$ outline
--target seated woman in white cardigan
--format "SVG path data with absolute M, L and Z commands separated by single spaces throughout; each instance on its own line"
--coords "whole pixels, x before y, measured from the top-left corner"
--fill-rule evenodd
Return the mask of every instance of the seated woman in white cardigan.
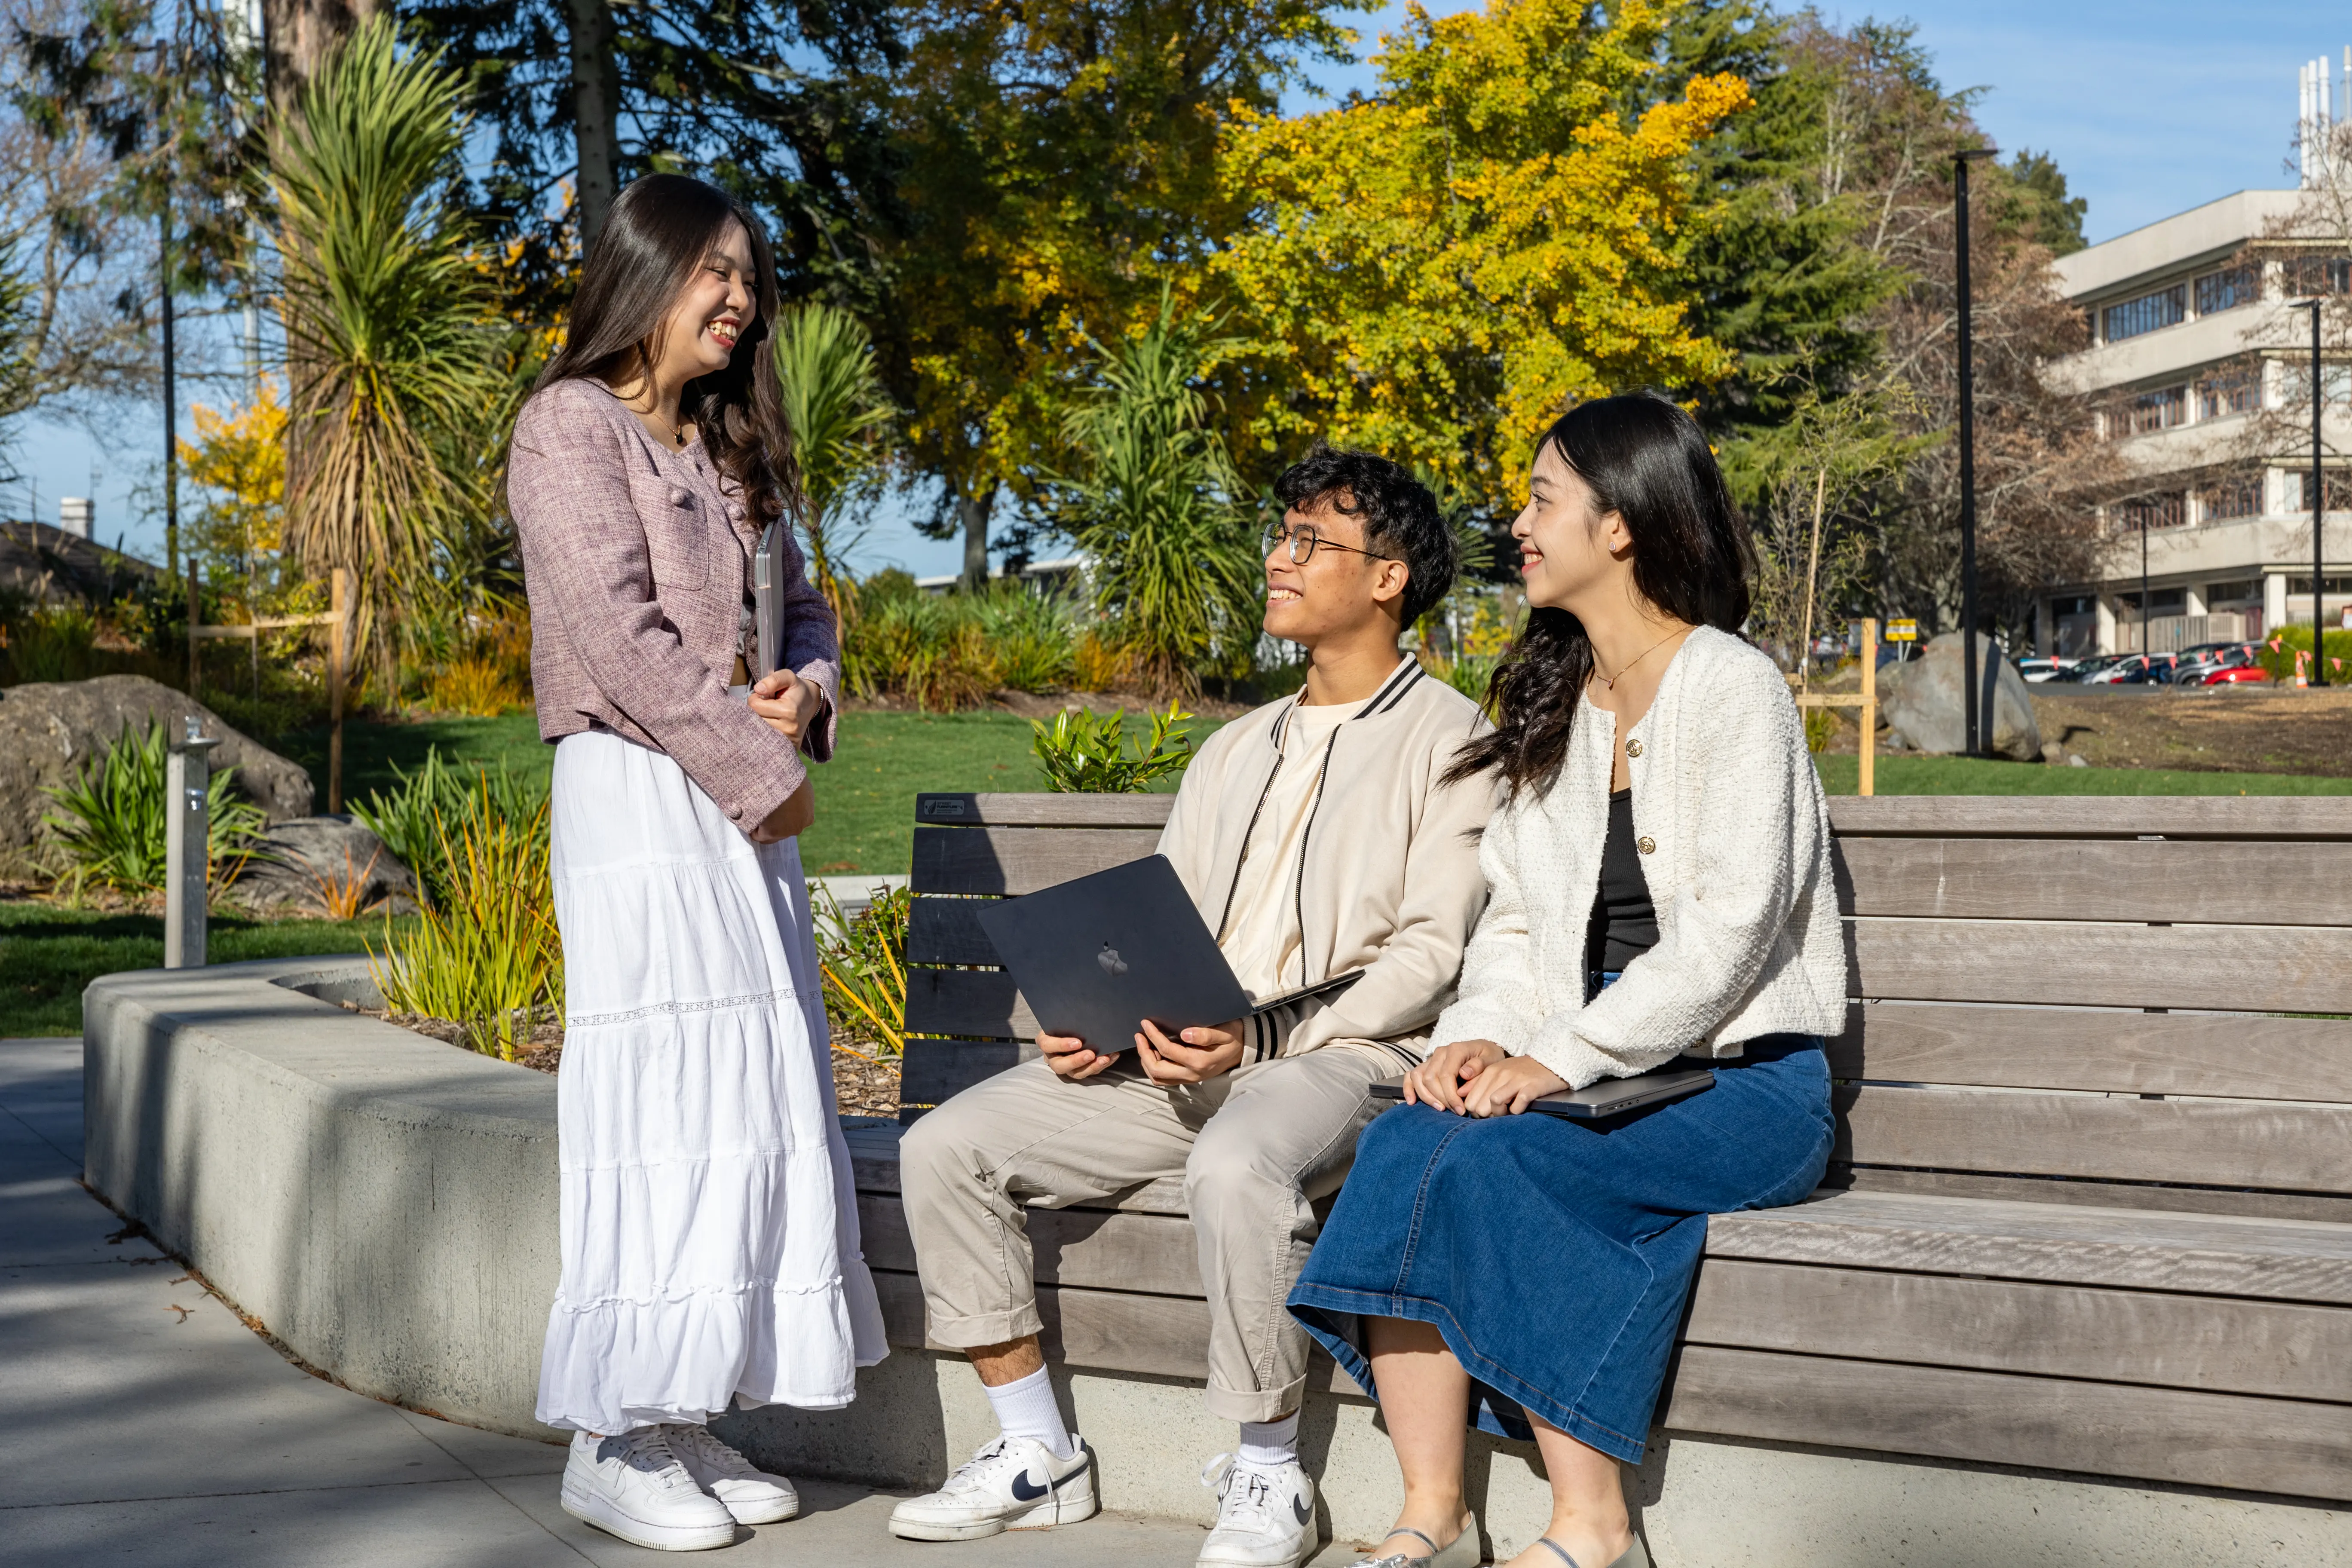
M 1552 1519 L 1513 1568 L 1643 1568 L 1649 1559 L 1632 1531 L 1619 1467 L 1639 1462 L 1709 1214 L 1790 1204 L 1814 1189 L 1829 1158 L 1833 1125 L 1821 1037 L 1843 1024 L 1845 974 L 1824 804 L 1790 692 L 1773 662 L 1734 635 L 1748 613 L 1749 544 L 1702 433 L 1673 403 L 1645 395 L 1587 402 L 1559 420 L 1538 447 L 1528 504 L 1515 523 L 1531 616 L 1493 684 L 1497 729 L 1464 750 L 1458 769 L 1496 768 L 1508 791 L 1481 845 L 1490 900 L 1467 949 L 1460 993 L 1431 1034 L 1440 1044 L 1406 1079 L 1406 1103 L 1374 1121 L 1289 1306 L 1382 1406 L 1406 1484 L 1399 1523 L 1369 1563 L 1382 1568 L 1455 1568 L 1480 1561 L 1478 1529 L 1464 1500 L 1465 1426 L 1538 1442 L 1554 1494 Z M 1703 1065 L 1717 1069 L 1711 1089 L 1595 1122 L 1523 1113 L 1538 1097 L 1612 1079 Z

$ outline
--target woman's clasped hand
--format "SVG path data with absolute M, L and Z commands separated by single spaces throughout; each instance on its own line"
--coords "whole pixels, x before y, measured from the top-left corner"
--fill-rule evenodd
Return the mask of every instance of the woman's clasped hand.
M 1570 1087 L 1564 1079 L 1533 1058 L 1510 1056 L 1494 1040 L 1458 1041 L 1437 1048 L 1406 1075 L 1403 1084 L 1404 1100 L 1478 1118 L 1524 1112 L 1534 1100 Z

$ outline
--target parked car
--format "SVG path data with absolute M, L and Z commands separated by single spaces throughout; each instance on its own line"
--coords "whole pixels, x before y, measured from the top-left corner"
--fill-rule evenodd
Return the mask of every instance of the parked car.
M 2068 679 L 2076 661 L 2063 658 L 2037 657 L 2018 659 L 2017 667 L 2021 678 L 2030 684 Z
M 2100 683 L 2101 675 L 2122 660 L 2125 656 L 2111 654 L 2086 656 L 2074 661 L 2072 667 L 2062 679 L 2069 682 L 2086 684 Z
M 2202 684 L 2217 670 L 2251 665 L 2256 660 L 2259 645 L 2248 642 L 2209 645 L 2200 649 L 2184 650 L 2181 666 L 2176 674 L 2176 682 L 2184 685 Z
M 2148 655 L 2109 656 L 2110 661 L 2080 679 L 2086 684 L 2119 685 L 2161 684 L 2168 680 L 2172 672 L 2172 656 L 2165 654 Z
M 2246 663 L 2213 668 L 2202 677 L 2199 684 L 2209 687 L 2243 683 L 2264 682 L 2271 679 L 2267 670 L 2258 663 Z

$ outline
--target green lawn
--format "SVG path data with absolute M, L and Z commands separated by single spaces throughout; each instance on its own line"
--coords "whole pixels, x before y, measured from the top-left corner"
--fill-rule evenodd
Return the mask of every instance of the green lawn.
M 68 910 L 31 901 L 0 902 L 0 1037 L 76 1035 L 81 1030 L 81 992 L 92 979 L 119 971 L 161 967 L 163 952 L 163 922 L 160 915 L 113 914 Z M 381 943 L 383 923 L 379 919 L 344 922 L 305 921 L 263 923 L 215 915 L 208 924 L 208 958 L 214 962 L 361 952 L 363 938 Z
M 347 802 L 396 784 L 394 764 L 409 771 L 422 763 L 429 749 L 437 746 L 446 758 L 496 766 L 503 759 L 515 768 L 545 773 L 551 766 L 553 749 L 540 741 L 535 715 L 524 713 L 492 719 L 454 718 L 389 723 L 346 722 L 343 792 Z M 280 737 L 273 748 L 310 771 L 318 791 L 318 809 L 324 810 L 329 731 L 323 726 Z
M 2060 766 L 1950 757 L 1882 756 L 1876 761 L 1874 788 L 1879 795 L 2352 795 L 2352 779 L 2281 774 Z M 1858 762 L 1853 755 L 1822 755 L 1815 759 L 1826 792 L 1832 795 L 1855 795 Z

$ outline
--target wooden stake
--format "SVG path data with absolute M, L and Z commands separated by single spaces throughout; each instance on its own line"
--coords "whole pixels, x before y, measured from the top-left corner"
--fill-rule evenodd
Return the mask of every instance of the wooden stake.
M 1861 691 L 1864 700 L 1860 710 L 1860 735 L 1858 750 L 1858 795 L 1872 796 L 1874 790 L 1874 734 L 1876 717 L 1875 671 L 1879 626 L 1875 617 L 1863 620 L 1862 646 Z
M 328 668 L 331 724 L 327 813 L 333 815 L 341 813 L 341 772 L 343 745 L 344 687 L 344 666 L 349 599 L 346 569 L 337 567 L 331 574 L 330 631 L 331 637 Z
M 200 623 L 200 583 L 198 564 L 192 553 L 186 564 L 187 583 L 188 673 L 188 691 L 191 698 L 200 700 L 201 679 L 200 639 L 197 634 Z

